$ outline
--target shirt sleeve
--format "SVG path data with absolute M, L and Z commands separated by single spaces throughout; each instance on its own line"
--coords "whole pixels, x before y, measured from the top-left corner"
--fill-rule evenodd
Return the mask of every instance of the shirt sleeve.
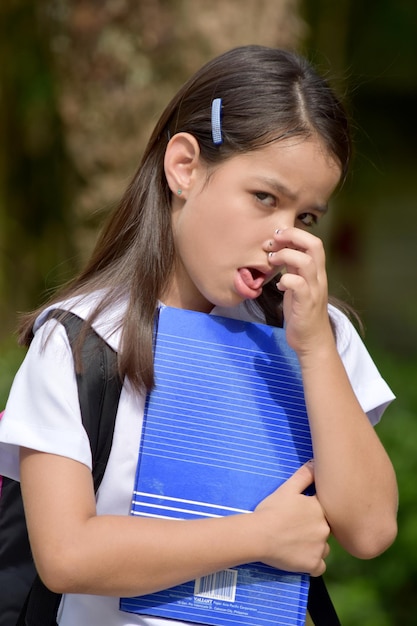
M 337 346 L 338 350 L 356 396 L 364 411 L 373 425 L 379 422 L 385 409 L 395 398 L 393 393 L 381 375 L 355 328 L 345 315 L 330 304 L 329 313 L 335 325 Z
M 82 424 L 72 355 L 65 329 L 53 319 L 42 326 L 36 334 L 25 358 L 13 382 L 3 418 L 0 423 L 0 473 L 15 479 L 19 479 L 19 448 L 24 447 L 43 452 L 65 456 L 85 464 L 91 469 L 91 452 L 87 434 Z

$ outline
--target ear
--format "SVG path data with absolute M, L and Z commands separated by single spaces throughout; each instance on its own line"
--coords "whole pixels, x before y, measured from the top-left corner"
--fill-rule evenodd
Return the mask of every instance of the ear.
M 188 190 L 196 177 L 197 169 L 199 165 L 200 149 L 198 142 L 194 136 L 188 133 L 182 132 L 174 135 L 170 140 L 166 149 L 164 161 L 164 169 L 168 184 L 173 194 L 177 196 L 179 189 L 182 198 L 186 198 Z

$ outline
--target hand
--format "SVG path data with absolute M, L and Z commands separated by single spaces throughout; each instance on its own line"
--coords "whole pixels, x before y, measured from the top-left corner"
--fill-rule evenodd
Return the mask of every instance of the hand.
M 277 285 L 280 290 L 284 292 L 283 308 L 287 340 L 290 346 L 299 354 L 310 351 L 314 346 L 321 345 L 323 341 L 332 338 L 331 328 L 327 309 L 328 299 L 327 276 L 325 266 L 325 255 L 322 241 L 310 233 L 297 228 L 290 228 L 277 232 L 274 237 L 276 248 L 269 257 L 271 265 L 286 267 Z
M 265 551 L 260 560 L 269 565 L 286 571 L 297 572 L 305 572 L 315 576 L 321 575 L 325 571 L 326 567 L 324 560 L 329 552 L 328 540 L 330 529 L 325 517 L 321 506 L 316 496 L 308 496 L 303 494 L 306 488 L 311 485 L 314 479 L 313 464 L 309 462 L 301 467 L 297 472 L 280 487 L 257 506 L 254 513 L 259 533 L 264 543 Z

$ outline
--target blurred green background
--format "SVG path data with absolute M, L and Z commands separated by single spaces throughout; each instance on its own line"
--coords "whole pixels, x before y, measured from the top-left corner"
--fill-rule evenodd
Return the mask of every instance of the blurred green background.
M 137 164 L 150 131 L 165 103 L 187 76 L 209 58 L 237 44 L 256 43 L 293 48 L 305 53 L 343 96 L 354 122 L 355 158 L 350 177 L 335 199 L 321 235 L 326 240 L 331 291 L 354 305 L 364 322 L 366 344 L 397 397 L 377 429 L 396 467 L 400 489 L 399 536 L 394 545 L 382 556 L 367 563 L 351 558 L 333 544 L 326 577 L 343 626 L 393 626 L 417 624 L 417 518 L 416 514 L 417 432 L 417 250 L 414 230 L 417 226 L 417 136 L 415 120 L 417 108 L 417 3 L 413 0 L 162 0 L 9 0 L 0 4 L 0 406 L 4 405 L 12 378 L 24 354 L 15 346 L 16 313 L 37 306 L 62 282 L 74 273 L 91 250 L 101 220 L 118 199 Z

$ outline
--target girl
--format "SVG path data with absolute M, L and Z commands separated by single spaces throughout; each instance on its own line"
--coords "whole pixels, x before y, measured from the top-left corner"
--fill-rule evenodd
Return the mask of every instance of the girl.
M 297 54 L 250 45 L 232 50 L 209 62 L 186 83 L 164 111 L 149 142 L 141 164 L 118 208 L 112 215 L 85 270 L 43 309 L 27 316 L 21 327 L 21 341 L 31 347 L 16 377 L 1 425 L 1 472 L 21 480 L 30 537 L 37 569 L 47 586 L 63 595 L 58 617 L 60 626 L 113 624 L 172 625 L 181 622 L 133 615 L 119 611 L 118 597 L 150 593 L 239 564 L 260 561 L 284 570 L 323 574 L 330 532 L 351 555 L 368 560 L 384 551 L 396 537 L 397 490 L 393 468 L 372 426 L 393 397 L 348 319 L 328 301 L 324 250 L 311 228 L 325 215 L 330 196 L 346 175 L 350 153 L 348 126 L 343 108 L 326 83 Z M 287 341 L 297 354 L 301 367 L 315 460 L 299 469 L 285 484 L 260 503 L 253 513 L 184 522 L 128 516 L 139 449 L 145 393 L 153 387 L 152 331 L 156 307 L 165 305 L 281 326 L 285 323 Z M 91 455 L 87 436 L 82 428 L 71 352 L 62 326 L 54 320 L 43 324 L 48 311 L 57 305 L 85 318 L 118 351 L 120 373 L 125 379 L 117 417 L 112 451 L 96 503 L 91 476 Z M 315 480 L 316 495 L 307 497 L 302 493 Z

